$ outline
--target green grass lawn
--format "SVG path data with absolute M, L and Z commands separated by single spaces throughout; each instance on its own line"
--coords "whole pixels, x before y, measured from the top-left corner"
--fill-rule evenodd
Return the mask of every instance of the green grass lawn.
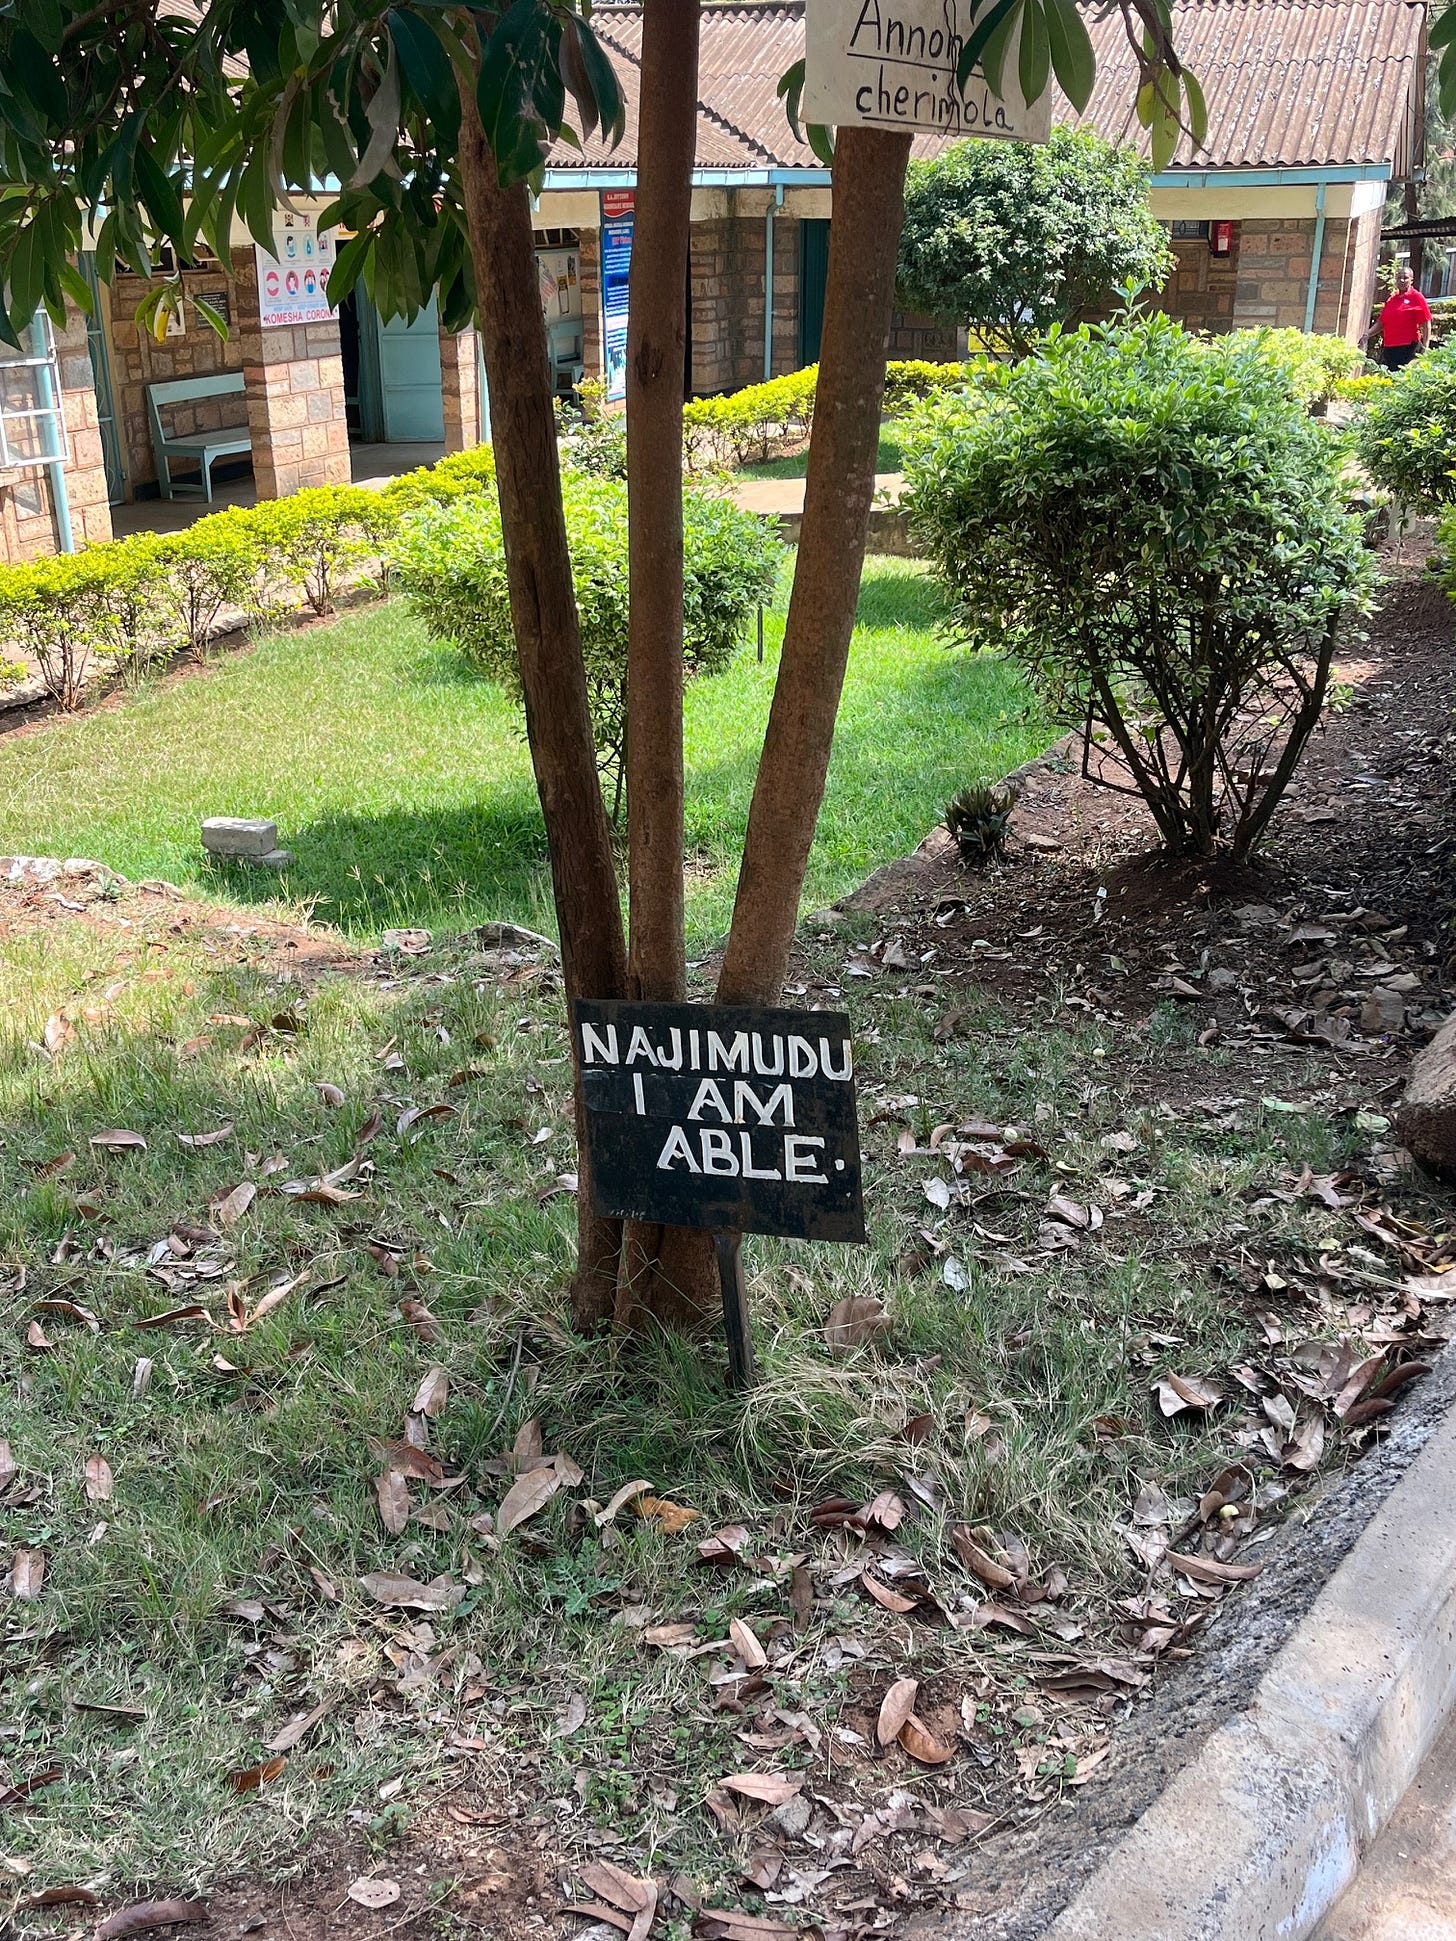
M 315 903 L 318 915 L 362 936 L 393 926 L 453 927 L 500 916 L 552 930 L 544 832 L 517 714 L 500 690 L 470 673 L 454 652 L 430 641 L 401 600 L 352 612 L 330 625 L 273 633 L 193 676 L 175 678 L 91 712 L 0 737 L 0 851 L 97 858 L 136 880 L 153 876 L 238 899 L 284 898 Z M 977 777 L 995 778 L 1036 752 L 1048 737 L 1007 664 L 948 651 L 936 629 L 936 594 L 916 562 L 871 558 L 866 568 L 836 748 L 806 888 L 806 907 L 820 907 L 920 840 L 954 790 Z M 690 689 L 687 718 L 691 925 L 699 945 L 727 928 L 735 870 L 775 677 L 788 581 L 786 569 L 760 666 L 749 643 L 728 673 Z M 297 862 L 283 880 L 209 865 L 199 846 L 199 820 L 208 814 L 272 815 Z
M 1124 1656 L 1118 1600 L 1147 1588 L 1121 1529 L 1146 1482 L 1192 1502 L 1230 1458 L 1227 1413 L 1164 1421 L 1149 1386 L 1163 1368 L 1224 1371 L 1264 1351 L 1253 1308 L 1219 1255 L 1279 1265 L 1284 1288 L 1333 1245 L 1327 1209 L 1279 1186 L 1359 1157 L 1356 1124 L 1248 1106 L 1227 1129 L 1153 1105 L 1170 1054 L 1203 1061 L 1208 1090 L 1226 1089 L 1218 1052 L 1193 1053 L 1187 1016 L 1026 1030 L 968 991 L 930 1003 L 890 984 L 850 992 L 864 1120 L 868 1249 L 751 1240 L 746 1253 L 763 1380 L 745 1399 L 724 1389 L 721 1342 L 578 1340 L 563 1325 L 575 1210 L 552 1186 L 572 1158 L 564 1016 L 549 990 L 493 984 L 466 951 L 443 951 L 385 979 L 337 974 L 302 992 L 282 952 L 175 927 L 175 904 L 132 894 L 100 919 L 0 934 L 0 1251 L 7 1306 L 0 1361 L 12 1481 L 0 1484 L 0 1579 L 22 1549 L 46 1564 L 34 1601 L 0 1600 L 0 1657 L 11 1667 L 3 1773 L 14 1782 L 52 1775 L 6 1823 L 13 1896 L 81 1881 L 104 1900 L 196 1890 L 238 1870 L 287 1871 L 310 1833 L 367 1844 L 370 1862 L 448 1894 L 448 1871 L 403 1843 L 439 1821 L 439 1792 L 521 1809 L 568 1856 L 595 1852 L 604 1831 L 633 1871 L 688 1871 L 733 1905 L 757 1822 L 724 1832 L 703 1797 L 727 1772 L 786 1768 L 835 1793 L 850 1824 L 899 1784 L 934 1805 L 1048 1796 L 1101 1744 L 1106 1717 L 1035 1685 L 1045 1650 Z M 866 1501 L 914 1473 L 923 1487 L 895 1537 L 948 1610 L 970 1611 L 985 1591 L 955 1559 L 946 1519 L 1017 1533 L 1038 1573 L 1066 1573 L 1055 1626 L 1032 1639 L 887 1615 L 857 1585 L 838 1532 L 808 1521 L 828 1494 Z M 706 1650 L 735 1618 L 771 1642 L 775 1704 L 808 1715 L 825 1744 L 741 1739 L 751 1722 L 708 1701 L 713 1656 L 678 1659 L 643 1644 L 642 1624 L 681 1622 Z M 924 1150 L 931 1127 L 972 1112 L 1037 1128 L 1017 1171 L 942 1217 L 921 1191 L 946 1160 Z M 973 1692 L 978 1751 L 934 1777 L 863 1749 L 882 1691 L 908 1672 L 955 1737 Z M 374 1482 L 428 1369 L 448 1374 L 445 1407 L 415 1429 L 460 1481 L 448 1494 L 414 1483 L 407 1527 L 382 1528 Z M 585 1473 L 515 1537 L 492 1536 L 515 1437 L 529 1421 Z M 1052 1190 L 1108 1205 L 1107 1226 L 1071 1256 L 1037 1251 L 1041 1211 Z M 586 1513 L 634 1477 L 702 1515 L 685 1536 L 626 1513 L 604 1531 Z M 428 1622 L 369 1601 L 367 1572 L 450 1579 L 462 1601 Z M 888 1309 L 884 1338 L 837 1359 L 822 1336 L 831 1303 L 872 1292 Z M 241 1799 L 225 1776 L 257 1765 L 287 1720 L 323 1707 L 274 1779 Z M 730 1521 L 751 1530 L 753 1566 L 713 1572 L 697 1563 L 697 1536 Z M 311 1204 L 279 1188 L 344 1165 L 359 1160 L 341 1204 Z M 790 1565 L 808 1559 L 814 1602 L 789 1631 Z M 91 1136 L 121 1126 L 147 1138 L 146 1151 L 96 1149 Z M 397 1132 L 400 1111 L 448 1099 L 456 1113 Z M 19 1937 L 55 1936 L 67 1909 L 21 1916 Z M 918 1236 L 930 1224 L 961 1270 L 953 1281 Z M 810 972 L 836 977 L 842 958 L 811 943 Z M 573 1693 L 584 1715 L 569 1740 L 558 1723 Z M 251 1205 L 219 1210 L 240 1182 L 257 1187 Z M 84 1480 L 99 1456 L 109 1471 L 100 1497 Z
M 808 452 L 804 451 L 742 467 L 742 476 L 760 478 L 800 478 L 806 476 Z M 902 428 L 898 422 L 892 420 L 881 425 L 876 466 L 877 473 L 899 472 L 903 467 Z

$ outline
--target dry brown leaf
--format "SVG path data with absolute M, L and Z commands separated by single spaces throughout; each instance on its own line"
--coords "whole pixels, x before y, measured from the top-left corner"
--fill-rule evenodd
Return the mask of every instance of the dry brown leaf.
M 120 1910 L 100 1923 L 94 1931 L 94 1941 L 120 1941 L 122 1937 L 158 1928 L 208 1920 L 207 1904 L 197 1900 L 169 1899 L 160 1901 L 150 1900 Z
M 407 1481 L 398 1469 L 391 1467 L 383 1471 L 376 1479 L 376 1494 L 380 1517 L 385 1529 L 392 1535 L 401 1535 L 408 1524 L 411 1507 Z
M 954 1756 L 954 1748 L 943 1743 L 926 1724 L 912 1713 L 905 1721 L 898 1735 L 899 1742 L 908 1754 L 923 1765 L 942 1765 Z
M 34 1351 L 39 1352 L 51 1351 L 53 1344 L 38 1320 L 31 1320 L 27 1326 L 26 1339 L 27 1346 Z
M 7 1489 L 17 1473 L 17 1466 L 14 1461 L 8 1441 L 0 1439 L 0 1494 Z
M 1264 1567 L 1263 1563 L 1245 1564 L 1226 1563 L 1209 1556 L 1181 1554 L 1170 1550 L 1166 1554 L 1166 1561 L 1176 1569 L 1196 1581 L 1219 1585 L 1226 1585 L 1250 1581 L 1260 1575 Z
M 874 1340 L 886 1333 L 890 1325 L 889 1317 L 881 1301 L 874 1296 L 850 1296 L 832 1306 L 825 1325 L 826 1343 L 832 1352 L 844 1353 Z
M 318 1082 L 315 1087 L 322 1103 L 333 1109 L 341 1108 L 345 1102 L 345 1095 L 341 1088 L 331 1082 Z
M 889 1589 L 867 1570 L 861 1574 L 860 1583 L 870 1596 L 885 1609 L 895 1614 L 905 1614 L 915 1609 L 917 1600 L 905 1597 Z
M 225 1782 L 229 1789 L 241 1795 L 257 1790 L 280 1775 L 287 1765 L 287 1758 L 276 1756 L 252 1767 L 230 1771 L 226 1776 Z
M 234 1130 L 234 1122 L 228 1122 L 216 1129 L 202 1134 L 177 1133 L 178 1142 L 190 1148 L 208 1148 L 224 1142 L 230 1138 Z
M 995 1559 L 974 1540 L 968 1524 L 958 1523 L 952 1526 L 951 1535 L 953 1545 L 961 1562 L 988 1588 L 1002 1590 L 1014 1588 L 1017 1582 L 1015 1573 Z
M 542 1510 L 561 1486 L 564 1477 L 554 1466 L 547 1465 L 527 1472 L 517 1478 L 505 1495 L 496 1514 L 497 1533 L 503 1537 Z
M 812 1579 L 808 1570 L 804 1565 L 794 1565 L 791 1574 L 789 1600 L 795 1630 L 801 1631 L 807 1628 L 812 1616 L 814 1597 Z
M 387 1607 L 433 1612 L 446 1610 L 461 1602 L 466 1594 L 466 1587 L 445 1576 L 438 1577 L 426 1585 L 406 1576 L 389 1573 L 369 1573 L 357 1579 L 361 1586 L 373 1600 Z
M 603 1900 L 631 1915 L 636 1915 L 657 1900 L 654 1882 L 634 1876 L 612 1862 L 598 1860 L 585 1863 L 579 1871 L 589 1890 Z
M 1183 1376 L 1170 1372 L 1154 1384 L 1161 1412 L 1166 1417 L 1172 1417 L 1186 1409 L 1205 1411 L 1217 1406 L 1222 1400 L 1222 1393 L 1208 1381 Z
M 113 1473 L 105 1458 L 98 1454 L 88 1458 L 85 1465 L 84 1487 L 87 1500 L 94 1503 L 111 1501 L 113 1493 Z
M 215 1206 L 215 1215 L 219 1226 L 225 1231 L 231 1230 L 248 1210 L 256 1197 L 257 1188 L 251 1181 L 243 1181 L 230 1190 Z
M 274 1739 L 267 1744 L 267 1750 L 278 1755 L 293 1750 L 334 1707 L 339 1701 L 338 1697 L 332 1697 L 322 1702 L 306 1713 L 295 1716 L 284 1725 Z
M 544 1454 L 543 1434 L 539 1420 L 531 1417 L 521 1425 L 517 1432 L 510 1454 L 510 1461 L 518 1471 L 541 1460 Z
M 667 1536 L 678 1535 L 692 1523 L 700 1519 L 701 1512 L 665 1499 L 650 1495 L 639 1495 L 632 1500 L 635 1515 L 658 1522 Z
M 402 1317 L 421 1341 L 426 1345 L 435 1345 L 442 1337 L 442 1331 L 436 1318 L 424 1303 L 414 1298 L 404 1298 L 399 1303 L 399 1309 Z
M 413 1127 L 435 1119 L 458 1117 L 458 1109 L 449 1103 L 438 1102 L 425 1107 L 412 1107 L 405 1110 L 396 1121 L 396 1136 L 404 1137 Z M 416 1139 L 422 1135 L 416 1133 Z
M 624 1934 L 629 1934 L 634 1924 L 635 1917 L 626 1915 L 621 1911 L 602 1902 L 565 1903 L 562 1913 L 575 1914 L 599 1923 L 605 1923 L 617 1929 Z
M 132 1324 L 139 1329 L 150 1329 L 172 1325 L 185 1320 L 200 1319 L 211 1322 L 207 1309 L 199 1303 L 190 1303 L 183 1306 L 137 1320 Z
M 108 1150 L 147 1150 L 147 1140 L 140 1134 L 131 1130 L 120 1128 L 105 1129 L 89 1138 L 89 1144 L 93 1147 Z
M 14 1806 L 32 1798 L 35 1793 L 61 1780 L 64 1775 L 63 1769 L 59 1764 L 34 1771 L 27 1777 L 12 1784 L 0 1782 L 0 1807 Z
M 438 1417 L 446 1405 L 449 1389 L 448 1375 L 444 1369 L 438 1365 L 430 1368 L 420 1382 L 411 1406 L 411 1413 L 432 1418 Z
M 397 1881 L 381 1877 L 371 1876 L 357 1879 L 351 1883 L 346 1891 L 349 1898 L 366 1909 L 377 1910 L 393 1904 L 399 1900 L 402 1891 Z
M 279 1307 L 294 1290 L 307 1278 L 308 1269 L 303 1272 L 274 1286 L 265 1293 L 247 1315 L 244 1326 L 250 1327 Z
M 724 1526 L 698 1543 L 698 1556 L 701 1561 L 716 1564 L 729 1564 L 735 1562 L 749 1539 L 750 1533 L 745 1525 Z
M 96 1905 L 99 1897 L 90 1890 L 78 1885 L 59 1885 L 41 1890 L 22 1901 L 20 1906 L 28 1910 L 37 1910 L 49 1907 L 74 1904 L 85 1905 Z
M 613 1522 L 623 1507 L 640 1495 L 652 1491 L 653 1485 L 649 1480 L 637 1479 L 624 1485 L 616 1491 L 605 1507 L 594 1515 L 594 1521 L 598 1529 Z
M 877 1741 L 883 1749 L 894 1742 L 913 1713 L 919 1690 L 919 1682 L 916 1678 L 906 1677 L 894 1681 L 886 1692 L 881 1705 L 876 1728 Z
M 34 1302 L 33 1313 L 51 1315 L 75 1322 L 85 1327 L 93 1334 L 100 1334 L 99 1320 L 93 1311 L 70 1299 L 58 1298 L 46 1298 Z
M 742 1619 L 735 1617 L 729 1621 L 729 1636 L 735 1651 L 746 1667 L 751 1670 L 760 1669 L 767 1664 L 767 1655 L 754 1633 Z
M 693 1622 L 682 1621 L 645 1627 L 642 1635 L 645 1644 L 657 1648 L 666 1649 L 691 1643 L 696 1639 L 697 1627 Z
M 20 1547 L 15 1550 L 9 1577 L 10 1595 L 18 1602 L 34 1602 L 40 1595 L 44 1580 L 46 1564 L 44 1553 L 37 1549 Z
M 782 1805 L 799 1793 L 806 1781 L 803 1775 L 792 1777 L 785 1775 L 750 1773 L 743 1773 L 726 1777 L 720 1782 L 722 1787 L 739 1795 L 774 1807 Z

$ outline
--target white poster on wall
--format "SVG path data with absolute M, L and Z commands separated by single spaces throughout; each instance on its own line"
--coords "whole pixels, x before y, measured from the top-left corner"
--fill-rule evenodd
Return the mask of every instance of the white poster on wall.
M 973 27 L 971 0 L 807 0 L 806 71 L 800 114 L 806 123 L 929 131 L 956 138 L 969 136 L 1044 142 L 1049 136 L 1053 90 L 1049 84 L 1036 103 L 1028 105 L 1017 87 L 1018 45 L 1015 39 L 1002 66 L 1003 99 L 994 94 L 977 67 L 963 95 L 955 81 L 960 52 Z
M 329 304 L 325 285 L 334 261 L 334 240 L 332 232 L 319 232 L 311 215 L 292 215 L 280 212 L 274 224 L 274 252 L 270 254 L 255 244 L 262 328 L 328 321 L 335 315 Z

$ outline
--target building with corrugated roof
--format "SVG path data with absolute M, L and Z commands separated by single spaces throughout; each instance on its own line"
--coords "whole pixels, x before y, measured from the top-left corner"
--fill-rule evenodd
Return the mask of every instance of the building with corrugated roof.
M 184 489 L 198 461 L 179 446 L 211 450 L 211 477 L 251 464 L 260 496 L 350 477 L 350 443 L 459 447 L 489 433 L 475 337 L 442 334 L 432 305 L 411 324 L 380 319 L 361 288 L 335 312 L 318 300 L 321 239 L 302 217 L 282 216 L 272 259 L 239 232 L 229 261 L 186 269 L 181 317 L 160 343 L 134 320 L 147 283 L 124 274 L 103 297 L 89 330 L 78 316 L 57 343 L 41 319 L 29 364 L 0 387 L 49 405 L 26 418 L 26 436 L 45 438 L 45 454 L 0 472 L 0 559 L 106 534 L 110 503 Z M 1359 336 L 1370 316 L 1382 212 L 1390 187 L 1421 168 L 1425 9 L 1419 0 L 1172 0 L 1175 41 L 1209 101 L 1209 142 L 1195 155 L 1187 144 L 1150 180 L 1153 211 L 1168 224 L 1178 265 L 1160 301 L 1192 326 L 1212 330 L 1266 323 Z M 728 391 L 816 359 L 833 209 L 830 174 L 791 130 L 777 85 L 804 48 L 804 0 L 715 4 L 703 9 L 685 392 Z M 621 379 L 640 73 L 641 7 L 601 4 L 593 18 L 625 88 L 628 130 L 620 147 L 557 145 L 535 211 L 545 324 L 561 389 L 588 375 Z M 1085 119 L 1111 138 L 1147 147 L 1133 111 L 1136 68 L 1119 11 L 1091 24 L 1099 70 Z M 952 358 L 964 336 L 940 321 L 896 315 L 892 356 Z M 231 316 L 235 328 L 221 341 L 194 307 L 196 297 Z

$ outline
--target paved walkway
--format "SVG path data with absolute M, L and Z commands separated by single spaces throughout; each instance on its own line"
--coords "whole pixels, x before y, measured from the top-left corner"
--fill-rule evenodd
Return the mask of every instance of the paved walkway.
M 1317 1932 L 1314 1941 L 1456 1941 L 1456 1725 L 1451 1725 L 1428 1757 L 1424 1767 L 1364 1863 L 1358 1877 Z
M 805 487 L 805 479 L 746 478 L 739 481 L 733 488 L 733 496 L 737 504 L 747 511 L 774 516 L 797 515 L 802 513 Z M 880 502 L 898 505 L 904 485 L 904 474 L 896 472 L 875 475 L 876 498 Z

